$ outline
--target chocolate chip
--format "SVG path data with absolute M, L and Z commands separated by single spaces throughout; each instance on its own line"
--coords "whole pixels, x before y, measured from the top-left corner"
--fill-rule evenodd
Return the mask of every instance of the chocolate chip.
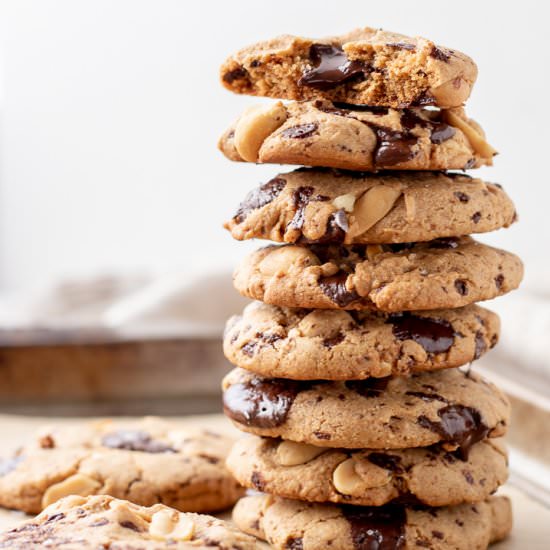
M 391 504 L 386 506 L 376 507 L 369 507 L 342 505 L 341 510 L 349 525 L 352 542 L 356 550 L 399 550 L 404 548 L 406 543 L 405 529 L 406 513 L 404 506 Z
M 440 421 L 433 421 L 423 415 L 418 418 L 419 425 L 436 433 L 445 441 L 458 445 L 460 449 L 460 455 L 463 460 L 467 459 L 471 447 L 476 443 L 486 437 L 489 432 L 489 428 L 483 423 L 480 412 L 476 409 L 458 404 L 445 406 L 437 411 Z
M 465 281 L 461 279 L 457 279 L 454 283 L 455 288 L 458 293 L 462 296 L 466 296 L 468 293 L 468 289 L 466 281 Z
M 303 227 L 304 221 L 305 209 L 309 203 L 315 188 L 308 186 L 301 186 L 294 190 L 293 195 L 293 203 L 296 210 L 295 214 L 288 226 L 299 230 Z
M 459 191 L 453 193 L 458 198 L 460 202 L 465 203 L 469 202 L 470 198 L 466 193 Z
M 334 336 L 323 339 L 322 343 L 325 348 L 331 349 L 336 345 L 340 344 L 345 338 L 345 336 L 341 331 Z
M 431 50 L 429 55 L 433 58 L 444 62 L 448 62 L 450 58 L 450 54 L 449 54 L 445 52 L 440 48 L 438 46 L 434 45 Z
M 438 249 L 454 249 L 458 248 L 459 244 L 459 239 L 452 237 L 442 238 L 435 239 L 429 242 L 429 248 Z
M 432 535 L 433 537 L 441 540 L 444 538 L 444 534 L 440 531 L 436 530 L 432 530 Z
M 466 470 L 465 470 L 462 472 L 464 477 L 468 484 L 473 485 L 474 483 L 474 479 L 470 471 Z
M 244 200 L 239 206 L 238 210 L 234 216 L 234 220 L 239 223 L 243 222 L 245 220 L 249 213 L 270 203 L 283 191 L 287 181 L 279 177 L 277 177 L 264 184 L 248 193 Z
M 494 279 L 497 290 L 501 290 L 502 287 L 505 279 L 503 274 L 499 274 Z
M 295 538 L 291 537 L 286 540 L 285 545 L 285 549 L 292 550 L 303 550 L 303 539 L 301 538 Z
M 282 131 L 280 135 L 285 138 L 300 139 L 308 137 L 312 135 L 318 128 L 318 124 L 315 122 L 293 126 L 288 128 Z
M 261 65 L 261 62 L 259 60 L 255 59 L 250 62 L 250 67 L 252 68 L 256 68 Z
M 119 525 L 123 527 L 137 532 L 141 532 L 141 529 L 135 524 L 132 521 L 126 520 L 119 522 Z
M 435 144 L 440 144 L 452 138 L 456 134 L 456 130 L 451 126 L 447 124 L 443 123 L 438 123 L 433 126 L 430 137 L 430 141 Z
M 99 518 L 99 519 L 95 521 L 90 524 L 90 527 L 99 527 L 105 525 L 109 523 L 109 520 L 106 518 Z
M 354 291 L 351 291 L 346 288 L 347 273 L 340 273 L 335 275 L 328 277 L 319 280 L 319 286 L 324 294 L 340 307 L 345 307 L 361 297 Z
M 119 430 L 104 435 L 102 439 L 102 445 L 111 448 L 145 452 L 150 453 L 154 453 L 177 452 L 171 446 L 159 441 L 154 441 L 148 433 L 140 430 Z
M 264 491 L 265 487 L 265 481 L 263 477 L 260 472 L 256 471 L 253 471 L 251 477 L 251 482 L 254 487 L 259 491 Z
M 262 428 L 270 428 L 282 425 L 285 421 L 291 406 L 299 392 L 307 388 L 306 384 L 291 380 L 254 377 L 249 381 L 232 385 L 223 393 L 224 413 L 230 418 L 244 425 Z
M 471 218 L 474 223 L 476 224 L 480 221 L 481 217 L 481 212 L 478 211 L 474 213 Z
M 329 440 L 331 439 L 331 435 L 328 433 L 320 431 L 314 431 L 313 434 L 317 439 L 324 440 Z
M 481 331 L 477 331 L 475 335 L 475 345 L 474 360 L 476 360 L 485 352 L 487 347 L 484 339 L 483 334 Z
M 391 43 L 387 43 L 386 46 L 398 49 L 408 50 L 413 52 L 416 48 L 414 44 L 403 42 L 393 42 Z
M 344 383 L 346 387 L 364 397 L 368 398 L 379 397 L 386 389 L 391 377 L 375 378 L 371 377 L 363 380 L 349 380 Z
M 229 83 L 227 84 L 232 84 L 235 80 L 248 79 L 248 74 L 247 70 L 243 67 L 239 67 L 225 73 L 222 78 L 223 78 L 224 82 Z
M 392 324 L 392 331 L 395 337 L 400 340 L 412 340 L 419 344 L 429 353 L 442 353 L 448 351 L 454 343 L 455 333 L 453 327 L 447 320 L 438 318 L 423 317 L 408 313 L 389 315 L 387 322 Z
M 401 457 L 384 453 L 378 452 L 373 452 L 368 455 L 367 458 L 370 462 L 379 467 L 396 473 L 401 473 L 405 471 L 401 463 Z
M 66 517 L 64 513 L 60 512 L 51 516 L 50 515 L 46 521 L 46 523 L 48 523 L 58 521 Z
M 370 68 L 361 61 L 350 61 L 341 47 L 327 44 L 314 44 L 310 46 L 309 56 L 312 68 L 304 71 L 301 77 L 298 81 L 298 86 L 306 86 L 322 90 L 328 90 L 352 79 L 364 79 Z

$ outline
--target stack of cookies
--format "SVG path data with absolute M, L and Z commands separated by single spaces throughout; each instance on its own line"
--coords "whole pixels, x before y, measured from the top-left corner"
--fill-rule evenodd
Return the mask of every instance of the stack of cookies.
M 490 165 L 495 152 L 478 124 L 467 117 L 463 107 L 476 78 L 477 68 L 468 56 L 425 40 L 367 28 L 342 36 L 316 40 L 284 36 L 243 49 L 222 65 L 222 83 L 234 92 L 289 100 L 247 110 L 220 139 L 221 152 L 234 161 L 306 165 L 292 172 L 280 174 L 247 195 L 226 227 L 237 240 L 257 238 L 278 242 L 253 252 L 235 272 L 235 286 L 242 295 L 258 300 L 228 322 L 224 345 L 226 357 L 237 366 L 224 380 L 224 411 L 240 430 L 254 434 L 235 444 L 227 466 L 243 485 L 258 492 L 239 500 L 233 518 L 240 528 L 281 549 L 481 549 L 506 536 L 511 527 L 510 503 L 505 497 L 491 496 L 507 478 L 507 456 L 501 441 L 509 422 L 509 402 L 499 389 L 471 371 L 467 366 L 496 344 L 500 332 L 498 315 L 475 304 L 516 289 L 522 277 L 522 264 L 515 255 L 480 243 L 468 235 L 506 227 L 516 220 L 514 205 L 501 187 L 455 171 Z

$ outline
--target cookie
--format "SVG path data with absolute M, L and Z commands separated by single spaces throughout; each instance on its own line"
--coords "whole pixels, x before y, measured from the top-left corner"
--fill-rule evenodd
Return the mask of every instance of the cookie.
M 238 366 L 265 376 L 287 378 L 297 380 L 351 380 L 428 371 L 461 366 L 478 358 L 497 343 L 500 330 L 499 318 L 495 313 L 475 305 L 457 309 L 417 312 L 406 315 L 393 315 L 365 310 L 357 311 L 294 309 L 253 302 L 245 308 L 242 315 L 232 317 L 228 322 L 224 336 L 224 353 L 228 360 Z
M 236 93 L 296 100 L 327 99 L 340 102 L 401 108 L 417 105 L 435 105 L 443 108 L 460 107 L 468 98 L 477 76 L 477 68 L 472 59 L 460 52 L 436 45 L 432 41 L 418 37 L 413 38 L 387 31 L 365 27 L 340 36 L 315 39 L 284 35 L 246 47 L 227 59 L 221 67 L 220 75 L 222 84 L 228 89 Z
M 231 525 L 214 517 L 190 513 L 183 513 L 159 504 L 147 508 L 108 496 L 102 495 L 85 497 L 69 496 L 51 505 L 38 516 L 0 535 L 0 547 L 12 550 L 28 550 L 32 548 L 62 548 L 68 550 L 79 550 L 85 548 L 119 550 L 135 548 L 144 550 L 185 549 L 253 550 L 261 548 L 260 544 L 252 537 L 243 533 Z
M 463 169 L 491 165 L 496 150 L 488 144 L 480 127 L 475 121 L 468 119 L 462 108 L 447 110 L 410 109 L 398 110 L 381 107 L 357 106 L 319 100 L 312 102 L 293 102 L 285 105 L 281 102 L 249 108 L 221 137 L 217 147 L 231 160 L 264 163 L 291 164 L 371 171 L 381 169 L 425 170 Z
M 451 369 L 402 377 L 372 378 L 359 381 L 334 382 L 322 381 L 298 381 L 275 378 L 265 378 L 242 369 L 234 369 L 224 378 L 224 412 L 240 430 L 268 437 L 276 437 L 323 447 L 367 449 L 398 449 L 429 446 L 438 443 L 445 443 L 445 449 L 458 449 L 465 458 L 471 445 L 488 437 L 500 437 L 506 432 L 509 421 L 510 407 L 508 400 L 497 387 L 475 374 L 456 369 Z
M 9 508 L 19 509 L 29 513 L 36 513 L 57 500 L 70 494 L 87 495 L 106 494 L 147 506 L 160 503 L 185 511 L 216 511 L 228 508 L 241 496 L 242 490 L 225 467 L 225 460 L 234 440 L 211 430 L 181 429 L 175 425 L 151 418 L 141 422 L 127 423 L 98 422 L 42 431 L 36 440 L 20 450 L 16 456 L 0 462 L 0 505 Z
M 244 497 L 237 504 L 233 513 L 233 520 L 243 531 L 268 541 L 272 548 L 279 550 L 349 550 L 382 549 L 393 550 L 415 550 L 419 548 L 428 548 L 432 550 L 485 550 L 489 544 L 505 538 L 510 532 L 512 525 L 511 503 L 507 497 L 493 497 L 481 502 L 441 508 L 408 507 L 401 505 L 391 505 L 379 508 L 341 505 L 317 504 L 277 498 L 266 495 Z
M 381 245 L 313 245 L 309 246 L 293 245 L 268 246 L 260 249 L 245 258 L 234 274 L 234 286 L 242 295 L 268 303 L 287 307 L 333 309 L 375 309 L 388 312 L 401 312 L 405 310 L 456 308 L 504 294 L 516 288 L 522 279 L 523 267 L 518 257 L 508 252 L 479 243 L 468 237 L 433 240 L 425 243 L 412 243 Z
M 514 204 L 500 186 L 469 177 L 463 174 L 430 172 L 390 172 L 378 174 L 353 173 L 334 170 L 303 169 L 277 176 L 249 193 L 238 208 L 234 216 L 224 225 L 236 240 L 259 238 L 277 242 L 315 244 L 319 243 L 376 244 L 417 242 L 487 232 L 511 225 L 516 219 Z
M 317 502 L 327 502 L 371 506 L 379 506 L 392 502 L 441 506 L 478 502 L 487 498 L 507 479 L 507 455 L 501 442 L 497 440 L 483 440 L 473 445 L 466 461 L 438 446 L 387 451 L 329 449 L 290 441 L 252 436 L 241 439 L 234 446 L 227 460 L 228 467 L 243 486 L 286 498 Z

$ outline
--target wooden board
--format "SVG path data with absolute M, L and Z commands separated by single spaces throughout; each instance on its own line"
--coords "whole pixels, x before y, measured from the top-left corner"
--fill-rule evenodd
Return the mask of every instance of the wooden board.
M 502 493 L 510 496 L 513 502 L 515 525 L 512 535 L 508 540 L 493 546 L 491 550 L 547 550 L 550 546 L 550 510 L 529 497 L 516 487 L 510 485 L 501 489 Z M 47 424 L 73 424 L 82 420 L 74 418 L 56 418 L 30 417 L 10 415 L 0 415 L 0 435 L 2 443 L 2 454 L 7 455 L 19 446 L 40 426 Z M 238 433 L 232 425 L 224 418 L 218 415 L 208 415 L 206 416 L 191 416 L 172 419 L 184 425 L 200 425 L 224 430 L 228 433 Z M 28 517 L 20 512 L 0 509 L 0 530 L 11 528 Z

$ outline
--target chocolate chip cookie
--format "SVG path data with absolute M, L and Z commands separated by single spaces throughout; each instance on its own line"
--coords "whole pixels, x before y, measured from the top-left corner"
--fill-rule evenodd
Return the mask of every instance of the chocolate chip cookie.
M 231 438 L 209 430 L 181 429 L 177 425 L 151 418 L 140 422 L 126 423 L 101 422 L 61 428 L 43 430 L 33 442 L 20 450 L 16 456 L 0 461 L 0 506 L 22 510 L 28 513 L 36 513 L 61 498 L 70 494 L 87 495 L 106 494 L 145 506 L 162 503 L 184 511 L 218 511 L 230 506 L 242 495 L 242 490 L 225 467 L 225 460 L 233 442 Z
M 278 498 L 265 495 L 244 497 L 237 504 L 233 513 L 234 522 L 245 532 L 268 541 L 272 548 L 279 550 L 298 549 L 308 550 L 391 549 L 411 550 L 421 548 L 428 548 L 432 550 L 485 550 L 490 543 L 506 538 L 512 527 L 511 503 L 507 497 L 493 497 L 478 503 L 439 508 L 408 507 L 401 505 L 389 505 L 382 508 L 315 504 Z
M 355 245 L 351 246 L 333 245 L 285 245 L 264 247 L 254 252 L 243 261 L 234 273 L 234 286 L 242 295 L 268 303 L 288 307 L 331 309 L 377 309 L 381 311 L 392 312 L 460 307 L 504 294 L 516 288 L 522 279 L 523 267 L 518 257 L 511 253 L 479 243 L 468 237 L 439 239 L 424 243 L 409 243 L 382 245 Z
M 438 443 L 444 443 L 446 449 L 459 449 L 462 456 L 466 457 L 471 445 L 488 437 L 500 437 L 506 432 L 509 421 L 509 402 L 502 392 L 492 384 L 477 375 L 457 369 L 451 369 L 402 377 L 373 378 L 342 382 L 316 381 L 300 381 L 263 377 L 238 368 L 230 372 L 223 381 L 224 397 L 224 412 L 240 430 L 268 437 L 276 437 L 323 447 L 336 447 L 362 449 L 398 449 L 429 446 Z
M 0 534 L 0 547 L 12 550 L 28 550 L 32 548 L 60 548 L 71 550 L 108 548 L 114 550 L 137 548 L 144 550 L 183 549 L 255 550 L 262 547 L 256 539 L 243 533 L 231 525 L 214 517 L 190 513 L 182 513 L 160 504 L 147 508 L 107 496 L 69 496 L 51 505 L 35 518 L 26 521 L 17 527 Z
M 249 193 L 238 208 L 234 216 L 224 225 L 236 240 L 256 238 L 266 239 L 278 242 L 311 244 L 327 243 L 364 244 L 407 243 L 486 232 L 509 226 L 517 219 L 514 204 L 500 186 L 469 177 L 463 174 L 434 172 L 389 172 L 374 174 L 315 169 L 303 169 L 277 176 Z
M 421 105 L 435 105 L 443 108 L 460 107 L 469 96 L 477 75 L 477 68 L 472 59 L 460 52 L 438 45 L 424 38 L 414 38 L 387 31 L 365 27 L 340 36 L 315 39 L 285 35 L 246 47 L 227 59 L 220 70 L 222 85 L 236 93 L 296 100 L 327 99 L 339 102 L 398 108 Z
M 357 311 L 294 309 L 253 302 L 238 316 L 233 317 L 228 321 L 224 337 L 224 352 L 228 360 L 238 366 L 265 376 L 287 378 L 298 380 L 351 380 L 428 371 L 461 366 L 478 358 L 497 343 L 500 329 L 499 318 L 495 313 L 475 305 L 457 309 L 416 312 L 408 314 L 387 314 L 365 310 Z
M 249 108 L 222 136 L 218 145 L 225 156 L 232 160 L 265 163 L 291 164 L 371 171 L 380 169 L 427 170 L 468 169 L 491 164 L 496 150 L 488 144 L 479 125 L 467 117 L 462 108 L 447 110 L 412 109 L 398 110 L 381 107 L 361 106 L 319 100 L 312 102 L 293 102 L 285 105 L 281 102 Z
M 228 467 L 243 486 L 286 498 L 317 502 L 330 502 L 356 505 L 379 506 L 395 501 L 434 506 L 444 506 L 484 500 L 496 491 L 507 479 L 507 456 L 503 446 L 499 440 L 483 440 L 473 445 L 467 460 L 438 446 L 388 451 L 330 449 L 291 441 L 252 436 L 241 439 L 234 446 L 227 460 Z

